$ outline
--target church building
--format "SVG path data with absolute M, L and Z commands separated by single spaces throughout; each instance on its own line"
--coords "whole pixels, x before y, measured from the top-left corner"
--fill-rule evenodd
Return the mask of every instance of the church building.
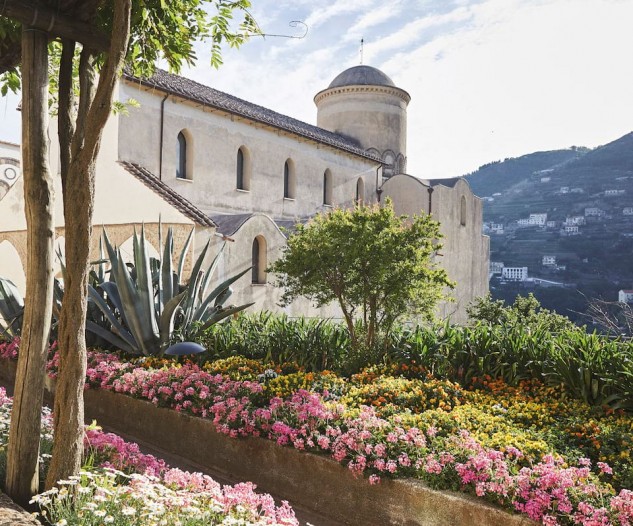
M 411 97 L 380 70 L 363 64 L 345 70 L 313 97 L 317 108 L 316 127 L 160 69 L 150 80 L 124 75 L 116 91 L 119 102 L 135 99 L 140 105 L 129 108 L 129 114 L 112 116 L 107 124 L 98 161 L 93 248 L 96 254 L 102 224 L 112 240 L 130 253 L 133 230 L 143 223 L 154 254 L 158 248 L 158 222 L 174 228 L 177 250 L 193 227 L 195 231 L 195 254 L 211 239 L 211 254 L 216 253 L 228 237 L 216 278 L 222 279 L 252 265 L 252 272 L 237 281 L 231 303 L 255 302 L 252 310 L 282 310 L 278 305 L 281 293 L 265 270 L 284 247 L 288 233 L 297 222 L 305 222 L 316 213 L 360 203 L 382 202 L 390 196 L 398 214 L 431 213 L 441 224 L 444 246 L 438 260 L 458 286 L 451 293 L 455 301 L 440 305 L 438 315 L 459 323 L 465 320 L 465 307 L 475 298 L 488 293 L 489 237 L 482 235 L 482 201 L 472 193 L 467 182 L 461 178 L 426 180 L 407 174 L 407 106 Z M 0 275 L 12 279 L 23 289 L 26 258 L 26 238 L 23 199 L 17 151 L 12 155 L 8 146 L 0 154 Z M 336 306 L 317 309 L 303 299 L 283 309 L 290 315 L 338 317 Z M 59 247 L 63 248 L 64 235 L 61 190 L 57 191 L 56 223 Z M 51 168 L 56 175 L 59 171 L 57 144 L 51 141 Z M 4 166 L 12 176 L 11 181 L 5 181 Z M 57 136 L 53 120 L 50 137 Z

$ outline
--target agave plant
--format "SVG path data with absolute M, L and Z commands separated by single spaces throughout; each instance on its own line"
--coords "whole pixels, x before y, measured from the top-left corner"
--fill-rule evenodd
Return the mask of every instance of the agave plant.
M 223 282 L 207 293 L 211 279 L 224 248 L 224 244 L 206 271 L 202 267 L 210 242 L 205 247 L 194 264 L 189 282 L 182 285 L 184 265 L 193 234 L 192 230 L 181 253 L 177 270 L 174 266 L 173 259 L 174 245 L 172 228 L 168 230 L 161 257 L 157 260 L 149 257 L 143 228 L 139 237 L 135 231 L 133 242 L 133 265 L 128 266 L 123 259 L 120 249 L 112 246 L 104 230 L 103 239 L 110 265 L 109 280 L 102 280 L 96 287 L 89 285 L 89 297 L 102 312 L 109 324 L 109 329 L 89 319 L 86 328 L 124 351 L 136 354 L 151 355 L 162 355 L 173 341 L 191 339 L 217 322 L 248 307 L 253 304 L 223 307 L 232 293 L 231 285 L 251 269 L 245 270 Z M 95 274 L 103 279 L 106 274 L 103 257 Z
M 24 311 L 24 300 L 14 283 L 7 279 L 0 278 L 0 318 L 4 321 L 0 323 L 0 340 L 7 338 L 13 339 L 15 337 L 19 336 L 21 330 Z

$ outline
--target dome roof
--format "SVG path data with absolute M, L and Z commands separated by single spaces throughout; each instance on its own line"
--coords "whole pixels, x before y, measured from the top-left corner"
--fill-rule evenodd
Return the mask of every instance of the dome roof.
M 339 74 L 329 85 L 327 89 L 353 85 L 363 85 L 386 86 L 395 87 L 394 83 L 386 74 L 374 67 L 363 65 L 359 65 L 348 69 Z

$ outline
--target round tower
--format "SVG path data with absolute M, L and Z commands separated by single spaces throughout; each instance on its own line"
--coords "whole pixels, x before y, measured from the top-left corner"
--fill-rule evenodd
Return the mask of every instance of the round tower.
M 356 141 L 364 149 L 376 155 L 384 161 L 383 176 L 387 178 L 397 174 L 406 172 L 406 144 L 407 122 L 406 109 L 411 96 L 405 91 L 397 87 L 389 77 L 378 69 L 363 64 L 348 69 L 339 74 L 326 89 L 319 92 L 314 99 L 317 109 L 317 126 Z

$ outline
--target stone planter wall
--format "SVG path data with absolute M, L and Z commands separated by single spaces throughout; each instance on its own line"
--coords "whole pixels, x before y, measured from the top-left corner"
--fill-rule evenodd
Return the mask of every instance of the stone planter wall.
M 380 485 L 372 486 L 364 479 L 357 479 L 344 467 L 325 457 L 280 446 L 269 440 L 258 438 L 232 439 L 216 432 L 211 421 L 181 414 L 173 410 L 156 407 L 151 403 L 108 391 L 86 390 L 85 395 L 86 421 L 96 420 L 101 424 L 143 442 L 156 445 L 160 449 L 234 478 L 256 483 L 261 490 L 277 495 L 305 508 L 314 510 L 348 525 L 457 526 L 526 526 L 535 524 L 525 517 L 511 514 L 464 494 L 431 490 L 419 481 L 411 479 L 399 480 L 383 479 Z M 2 360 L 0 364 L 0 380 L 13 382 L 15 363 Z

